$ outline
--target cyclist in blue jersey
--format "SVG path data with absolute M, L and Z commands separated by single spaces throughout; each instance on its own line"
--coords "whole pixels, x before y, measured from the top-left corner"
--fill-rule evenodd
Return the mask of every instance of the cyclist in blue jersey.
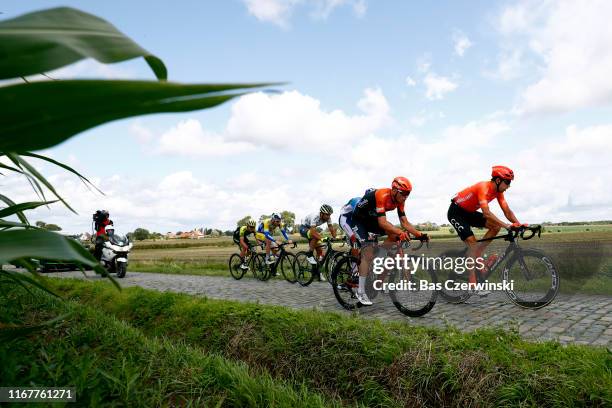
M 256 239 L 265 244 L 266 259 L 266 263 L 271 264 L 275 262 L 274 258 L 270 256 L 271 249 L 275 252 L 278 245 L 272 234 L 278 227 L 286 241 L 291 244 L 292 242 L 288 237 L 284 224 L 279 213 L 273 213 L 270 218 L 264 219 L 259 225 L 257 230 Z
M 344 232 L 349 245 L 357 246 L 358 242 L 355 232 L 353 229 L 355 226 L 352 215 L 355 208 L 357 204 L 361 199 L 363 197 L 355 197 L 351 199 L 341 208 L 338 222 L 340 226 Z M 365 191 L 364 196 L 370 192 L 376 190 L 373 188 L 369 188 Z

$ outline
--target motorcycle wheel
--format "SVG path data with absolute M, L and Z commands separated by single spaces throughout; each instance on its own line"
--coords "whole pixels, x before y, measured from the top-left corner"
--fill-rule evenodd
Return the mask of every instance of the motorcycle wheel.
M 121 278 L 125 277 L 127 270 L 127 264 L 122 262 L 120 263 L 118 263 L 116 268 L 117 270 L 117 278 Z

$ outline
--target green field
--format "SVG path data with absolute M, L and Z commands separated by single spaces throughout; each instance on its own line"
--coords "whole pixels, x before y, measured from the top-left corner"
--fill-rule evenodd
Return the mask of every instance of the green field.
M 0 377 L 5 383 L 17 386 L 46 386 L 69 384 L 76 386 L 79 406 L 106 406 L 119 404 L 129 406 L 274 406 L 278 407 L 359 406 L 395 407 L 524 406 L 562 407 L 573 406 L 609 406 L 612 402 L 612 357 L 605 348 L 578 345 L 562 346 L 555 342 L 533 343 L 522 340 L 515 331 L 484 329 L 464 334 L 454 329 L 426 328 L 311 311 L 293 311 L 286 308 L 204 299 L 186 295 L 127 288 L 120 292 L 108 282 L 93 283 L 67 279 L 49 280 L 51 288 L 70 301 L 64 303 L 35 291 L 35 298 L 19 287 L 11 287 L 0 296 L 0 319 L 9 327 L 14 324 L 33 324 L 67 312 L 71 313 L 66 319 L 18 341 L 0 342 Z

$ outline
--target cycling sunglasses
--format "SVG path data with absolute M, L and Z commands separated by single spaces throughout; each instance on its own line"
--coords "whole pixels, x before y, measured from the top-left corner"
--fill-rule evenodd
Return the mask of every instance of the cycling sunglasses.
M 506 183 L 508 186 L 510 185 L 512 180 L 506 179 L 502 179 L 502 182 Z
M 406 197 L 408 197 L 410 195 L 410 191 L 403 192 L 403 191 L 398 190 L 398 193 L 403 196 Z

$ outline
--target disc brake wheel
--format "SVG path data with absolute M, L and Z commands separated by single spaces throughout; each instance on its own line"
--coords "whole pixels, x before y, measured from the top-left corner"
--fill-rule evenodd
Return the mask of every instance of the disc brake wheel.
M 231 275 L 234 279 L 239 280 L 243 277 L 246 271 L 240 267 L 242 264 L 242 260 L 240 256 L 241 255 L 234 253 L 236 254 L 232 254 L 229 260 L 229 270 Z
M 353 310 L 360 306 L 356 296 L 356 293 L 358 285 L 358 278 L 356 272 L 356 268 L 358 268 L 359 262 L 355 257 L 346 257 L 338 261 L 331 273 L 331 283 L 335 297 L 340 305 L 347 310 Z
M 314 271 L 315 265 L 312 265 L 308 260 L 308 254 L 303 251 L 299 251 L 295 256 L 295 267 L 296 279 L 299 284 L 303 286 L 307 286 L 311 284 L 314 279 L 315 274 Z

